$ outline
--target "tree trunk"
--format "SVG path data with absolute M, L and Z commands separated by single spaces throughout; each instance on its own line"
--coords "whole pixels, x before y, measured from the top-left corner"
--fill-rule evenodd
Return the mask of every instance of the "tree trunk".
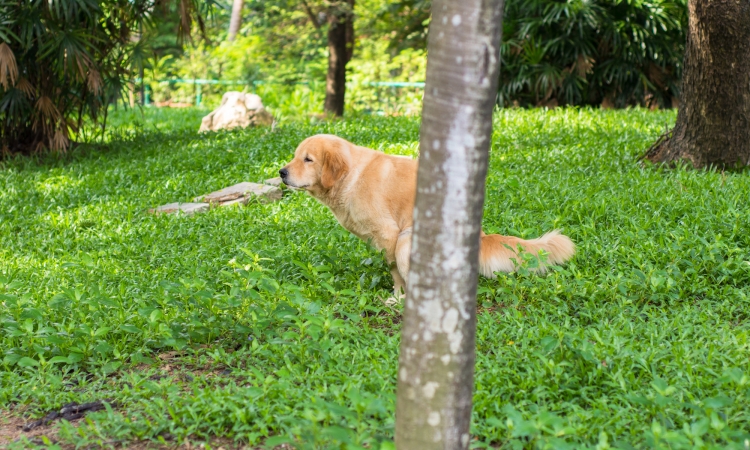
M 325 112 L 338 116 L 342 116 L 344 112 L 346 85 L 346 65 L 351 57 L 354 42 L 353 21 L 353 12 L 354 0 L 340 0 L 329 10 L 328 46 L 329 52 L 325 102 L 324 107 Z
M 750 0 L 689 0 L 689 25 L 683 75 L 681 100 L 676 123 L 670 138 L 656 143 L 645 157 L 656 163 L 667 163 L 682 160 L 697 168 L 708 166 L 727 168 L 750 165 Z
M 233 4 L 227 40 L 231 42 L 235 40 L 241 26 L 242 18 L 242 12 L 244 4 L 244 0 L 233 0 Z
M 396 416 L 396 447 L 400 449 L 468 449 L 472 401 L 476 322 L 476 294 L 480 233 L 488 158 L 492 129 L 492 115 L 499 79 L 502 0 L 435 0 L 432 5 L 432 19 L 428 39 L 428 58 L 420 144 L 420 152 L 411 253 L 399 362 Z
M 348 14 L 346 22 L 346 44 L 347 48 L 346 57 L 347 64 L 352 59 L 353 55 L 354 47 L 355 43 L 354 24 L 354 15 L 353 13 L 355 4 L 355 0 L 346 0 L 349 7 L 350 14 Z

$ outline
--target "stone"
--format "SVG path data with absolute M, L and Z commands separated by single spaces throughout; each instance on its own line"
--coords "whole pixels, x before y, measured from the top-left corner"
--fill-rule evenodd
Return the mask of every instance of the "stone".
M 246 197 L 241 197 L 236 199 L 227 201 L 219 204 L 219 206 L 224 207 L 233 205 L 237 205 L 241 206 L 246 204 L 248 200 Z
M 163 205 L 149 210 L 150 213 L 155 214 L 171 214 L 180 211 L 185 214 L 190 215 L 195 213 L 207 211 L 210 207 L 210 203 L 184 203 L 176 202 Z
M 245 204 L 251 198 L 256 197 L 262 202 L 272 202 L 282 199 L 282 191 L 278 187 L 262 184 L 247 182 L 243 182 L 197 198 L 194 201 L 223 205 L 229 202 Z
M 221 103 L 219 107 L 203 118 L 199 132 L 216 131 L 222 129 L 230 129 L 238 127 L 244 128 L 250 126 L 268 126 L 272 125 L 274 121 L 273 117 L 263 106 L 261 99 L 258 95 L 254 94 L 231 91 L 223 95 Z
M 282 180 L 280 177 L 276 177 L 274 178 L 268 179 L 264 181 L 265 184 L 273 186 L 280 187 L 282 184 Z

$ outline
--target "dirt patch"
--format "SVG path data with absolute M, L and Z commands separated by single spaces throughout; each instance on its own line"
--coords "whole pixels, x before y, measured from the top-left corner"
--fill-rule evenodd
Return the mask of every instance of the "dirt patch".
M 26 411 L 25 407 L 17 408 L 12 408 L 8 411 L 0 413 L 0 447 L 20 440 L 24 437 L 39 445 L 43 444 L 42 436 L 54 443 L 57 442 L 57 437 L 59 430 L 59 420 L 64 419 L 74 425 L 89 412 L 105 409 L 104 403 L 114 404 L 108 400 L 79 404 L 74 402 L 65 405 L 58 410 L 51 411 L 41 419 L 31 420 L 25 416 Z
M 0 412 L 0 448 L 4 448 L 11 443 L 18 442 L 25 438 L 33 444 L 41 446 L 45 445 L 42 438 L 46 437 L 51 443 L 60 445 L 64 449 L 75 449 L 74 445 L 61 443 L 58 436 L 59 428 L 59 422 L 55 420 L 45 424 L 36 425 L 28 431 L 24 431 L 24 427 L 30 423 L 34 423 L 43 420 L 31 421 L 23 415 L 24 409 L 20 409 Z M 216 437 L 206 440 L 192 440 L 186 439 L 180 443 L 167 438 L 165 443 L 150 441 L 112 441 L 103 443 L 111 447 L 133 450 L 197 450 L 209 448 L 216 450 L 266 450 L 266 447 L 250 446 L 244 443 L 239 443 L 229 438 Z M 294 448 L 285 444 L 276 447 L 272 450 L 290 450 Z M 81 421 L 82 417 L 69 421 L 75 426 Z
M 162 444 L 157 442 L 147 441 L 140 441 L 122 444 L 122 448 L 126 448 L 130 450 L 197 450 L 209 448 L 216 450 L 266 450 L 266 447 L 250 446 L 246 444 L 238 443 L 230 439 L 217 437 L 204 442 L 202 441 L 190 442 L 187 440 L 181 443 L 170 443 Z M 286 444 L 282 444 L 273 448 L 272 450 L 293 450 L 293 447 Z
M 26 407 L 13 408 L 9 410 L 0 412 L 0 448 L 4 448 L 8 445 L 26 438 L 33 444 L 41 446 L 45 445 L 42 438 L 46 437 L 51 443 L 60 445 L 65 450 L 72 450 L 76 447 L 71 444 L 66 444 L 59 441 L 59 418 L 69 417 L 72 425 L 76 426 L 82 419 L 84 412 L 95 410 L 90 407 L 84 411 L 76 413 L 74 408 L 61 408 L 57 413 L 64 412 L 61 416 L 44 423 L 44 418 L 33 421 L 24 416 Z M 230 438 L 214 437 L 207 440 L 194 440 L 186 439 L 181 442 L 177 442 L 167 435 L 164 443 L 153 441 L 116 441 L 104 442 L 105 446 L 110 446 L 117 449 L 142 450 L 199 450 L 209 448 L 216 450 L 266 450 L 266 447 L 256 446 L 250 446 L 245 443 L 237 442 Z M 284 444 L 277 446 L 272 450 L 293 450 L 291 446 Z M 30 424 L 36 424 L 28 431 L 23 431 Z M 86 407 L 91 404 L 84 404 L 77 407 Z M 75 414 L 82 414 L 77 418 L 73 418 Z
M 43 425 L 39 425 L 28 431 L 24 431 L 24 427 L 30 420 L 24 416 L 25 409 L 19 408 L 4 412 L 0 412 L 0 448 L 4 448 L 7 445 L 20 440 L 24 437 L 39 445 L 43 444 L 42 437 L 46 437 L 50 441 L 54 443 L 58 440 L 57 436 L 59 431 L 59 423 L 53 422 Z M 81 420 L 80 419 L 70 421 L 74 424 Z

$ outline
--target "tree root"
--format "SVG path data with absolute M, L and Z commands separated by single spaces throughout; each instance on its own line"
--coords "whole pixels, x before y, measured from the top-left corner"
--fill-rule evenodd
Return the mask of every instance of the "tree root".
M 655 163 L 654 158 L 661 150 L 663 146 L 669 142 L 673 136 L 674 127 L 664 132 L 647 150 L 647 151 L 637 158 L 637 162 L 640 162 L 645 159 Z

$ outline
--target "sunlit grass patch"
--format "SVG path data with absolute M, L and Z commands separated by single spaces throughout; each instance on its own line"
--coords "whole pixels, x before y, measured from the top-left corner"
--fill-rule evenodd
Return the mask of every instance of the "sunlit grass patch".
M 0 176 L 0 408 L 41 416 L 67 402 L 114 399 L 114 409 L 89 414 L 87 423 L 64 427 L 59 438 L 81 445 L 147 439 L 201 440 L 221 436 L 255 444 L 270 438 L 295 440 L 302 448 L 376 448 L 392 438 L 400 309 L 383 306 L 392 282 L 382 256 L 341 228 L 323 205 L 300 193 L 288 192 L 281 202 L 215 209 L 192 217 L 148 215 L 148 208 L 193 197 L 242 181 L 261 181 L 276 175 L 302 139 L 316 133 L 332 133 L 387 153 L 414 156 L 418 153 L 419 119 L 362 117 L 318 124 L 286 122 L 277 127 L 198 135 L 201 110 L 114 112 L 106 145 L 86 147 L 63 159 L 5 161 Z M 749 175 L 641 167 L 635 160 L 674 118 L 674 112 L 513 109 L 496 113 L 483 225 L 485 231 L 533 238 L 558 227 L 578 244 L 577 257 L 544 277 L 522 274 L 480 280 L 476 380 L 473 432 L 476 447 L 545 448 L 618 447 L 743 448 L 750 426 L 750 230 Z

